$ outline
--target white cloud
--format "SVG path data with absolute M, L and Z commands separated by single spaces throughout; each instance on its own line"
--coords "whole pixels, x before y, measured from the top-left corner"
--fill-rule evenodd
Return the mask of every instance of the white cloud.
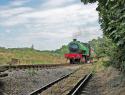
M 56 8 L 48 10 L 44 10 L 43 12 L 43 10 L 35 11 L 30 13 L 22 14 L 23 17 L 38 18 L 45 18 L 43 17 L 47 18 L 51 18 L 56 17 L 54 18 L 59 17 L 64 17 L 71 16 L 71 17 L 75 15 L 76 17 L 78 15 L 85 16 L 85 17 L 89 15 L 92 16 L 97 16 L 97 12 L 95 10 L 95 6 L 91 7 L 86 6 L 82 7 L 84 6 L 79 4 L 73 4 L 75 5 L 71 5 L 66 7 Z
M 57 6 L 62 5 L 66 3 L 68 2 L 66 1 L 70 2 L 68 1 L 73 1 L 71 0 L 49 0 L 49 2 L 44 3 L 43 6 L 48 6 L 46 7 L 51 6 Z
M 12 16 L 16 16 L 17 14 L 17 16 L 21 14 L 27 13 L 33 11 L 33 9 L 29 7 L 19 7 L 15 8 L 3 10 L 0 11 L 0 17 L 6 17 L 10 18 L 8 17 L 13 18 Z
M 59 8 L 57 8 L 43 11 L 41 10 L 35 11 L 31 8 L 25 7 L 16 8 L 2 11 L 0 13 L 1 17 L 8 17 L 7 20 L 7 21 L 2 22 L 1 25 L 10 26 L 8 25 L 12 26 L 18 24 L 23 24 L 27 23 L 28 20 L 28 23 L 32 23 L 38 24 L 37 23 L 39 24 L 45 22 L 43 23 L 52 24 L 64 23 L 69 22 L 67 23 L 77 22 L 82 19 L 85 21 L 82 21 L 86 23 L 86 19 L 88 23 L 90 20 L 92 23 L 92 20 L 97 20 L 97 12 L 96 12 L 94 7 L 89 7 L 87 6 L 83 7 L 83 6 L 79 4 L 75 4 L 67 7 Z M 33 19 L 33 23 L 32 20 L 31 19 Z
M 12 2 L 11 0 L 10 6 L 20 6 L 28 2 L 30 2 L 30 0 L 13 0 Z
M 54 8 L 57 7 L 63 6 L 69 4 L 73 4 L 71 3 L 75 2 L 75 0 L 46 0 L 46 1 L 43 5 L 42 3 L 42 7 L 53 8 L 54 6 Z M 50 7 L 48 7 L 48 6 L 49 6 Z
M 77 38 L 82 41 L 87 41 L 93 38 L 95 38 L 101 35 L 101 32 L 95 32 L 100 30 L 99 29 L 97 19 L 98 21 L 98 15 L 95 9 L 97 5 L 97 4 L 83 6 L 85 5 L 78 3 L 65 6 L 62 7 L 63 4 L 65 4 L 66 0 L 51 0 L 45 3 L 42 7 L 34 8 L 21 6 L 23 3 L 27 3 L 23 1 L 21 2 L 14 5 L 20 5 L 20 6 L 12 8 L 8 9 L 0 9 L 0 26 L 4 27 L 5 28 L 7 33 L 12 33 L 10 32 L 16 31 L 15 33 L 17 33 L 15 38 L 11 41 L 17 41 L 19 42 L 15 45 L 10 45 L 11 42 L 9 42 L 9 45 L 12 46 L 19 46 L 24 43 L 26 45 L 32 44 L 33 43 L 37 46 L 39 46 L 36 48 L 43 49 L 54 49 L 58 47 L 60 46 L 58 45 L 64 44 L 70 41 L 74 36 L 75 33 L 76 35 L 79 31 L 79 28 L 82 29 L 82 32 Z M 51 6 L 56 6 L 55 8 L 43 10 L 42 8 L 44 6 L 48 7 Z M 46 46 L 42 47 L 44 43 L 48 43 L 50 47 Z M 68 2 L 71 2 L 73 0 L 68 0 Z M 18 34 L 18 31 L 22 31 L 23 32 L 19 32 Z M 56 2 L 54 5 L 54 1 Z M 51 45 L 56 44 L 53 46 Z M 61 6 L 61 7 L 58 6 L 62 5 Z

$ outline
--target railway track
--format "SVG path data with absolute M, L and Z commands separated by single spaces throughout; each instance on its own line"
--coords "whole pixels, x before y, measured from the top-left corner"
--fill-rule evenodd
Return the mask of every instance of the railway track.
M 74 87 L 67 95 L 85 95 L 87 93 L 84 92 L 84 88 L 89 80 L 92 76 L 92 73 L 89 74 L 84 76 L 83 79 L 80 80 Z
M 64 79 L 68 77 L 72 74 L 77 71 L 78 70 L 74 71 L 73 72 L 62 77 L 46 85 L 45 86 L 38 89 L 37 89 L 29 94 L 30 95 L 37 95 L 44 91 L 53 85 Z
M 80 68 L 73 72 L 65 76 L 60 78 L 53 82 L 48 84 L 45 86 L 41 88 L 37 89 L 29 94 L 30 95 L 81 95 L 77 93 L 81 90 L 81 89 L 86 83 L 88 81 L 92 74 L 90 73 L 91 71 L 91 67 L 93 66 L 86 64 L 88 65 L 81 66 Z
M 34 65 L 6 65 L 0 66 L 0 68 L 4 68 L 5 70 L 12 69 L 12 70 L 15 69 L 23 69 L 36 68 L 51 68 L 65 66 L 76 66 L 78 64 L 71 65 L 73 64 L 36 64 Z

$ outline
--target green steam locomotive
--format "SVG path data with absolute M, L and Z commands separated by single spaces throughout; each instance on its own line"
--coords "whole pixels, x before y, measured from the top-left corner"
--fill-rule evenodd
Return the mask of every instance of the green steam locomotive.
M 72 39 L 74 40 L 68 44 L 69 53 L 68 53 L 64 55 L 65 57 L 65 58 L 69 59 L 71 64 L 82 63 L 88 63 L 93 62 L 93 58 L 95 57 L 95 53 L 93 48 L 87 43 L 84 43 L 76 40 L 76 39 Z

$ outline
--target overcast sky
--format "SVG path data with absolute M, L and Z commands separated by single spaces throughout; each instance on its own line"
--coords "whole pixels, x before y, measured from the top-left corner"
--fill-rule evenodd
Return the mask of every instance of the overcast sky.
M 82 0 L 0 0 L 0 46 L 5 47 L 11 48 L 16 47 L 29 47 L 33 44 L 34 45 L 36 49 L 45 50 L 51 50 L 56 49 L 60 47 L 64 44 L 68 44 L 73 38 L 77 38 L 79 40 L 83 42 L 86 42 L 95 38 L 103 36 L 98 23 L 98 14 L 96 10 L 97 4 L 97 3 L 85 5 L 80 2 Z

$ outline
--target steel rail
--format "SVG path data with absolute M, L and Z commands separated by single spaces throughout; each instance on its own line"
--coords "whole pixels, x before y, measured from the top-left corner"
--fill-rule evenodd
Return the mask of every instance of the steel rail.
M 81 92 L 83 88 L 92 76 L 92 73 L 89 74 L 84 76 L 74 87 L 67 95 L 80 95 Z
M 64 79 L 68 77 L 72 74 L 76 72 L 78 69 L 74 71 L 69 74 L 66 75 L 60 78 L 59 78 L 56 80 L 38 89 L 34 91 L 27 95 L 39 95 L 37 94 L 41 93 L 46 90 L 53 85 Z
M 5 77 L 9 75 L 6 73 L 0 73 L 0 77 Z
M 13 69 L 21 69 L 34 68 L 49 68 L 54 67 L 67 66 L 75 66 L 77 65 L 67 64 L 38 64 L 36 65 L 6 65 L 0 66 L 0 68 Z

